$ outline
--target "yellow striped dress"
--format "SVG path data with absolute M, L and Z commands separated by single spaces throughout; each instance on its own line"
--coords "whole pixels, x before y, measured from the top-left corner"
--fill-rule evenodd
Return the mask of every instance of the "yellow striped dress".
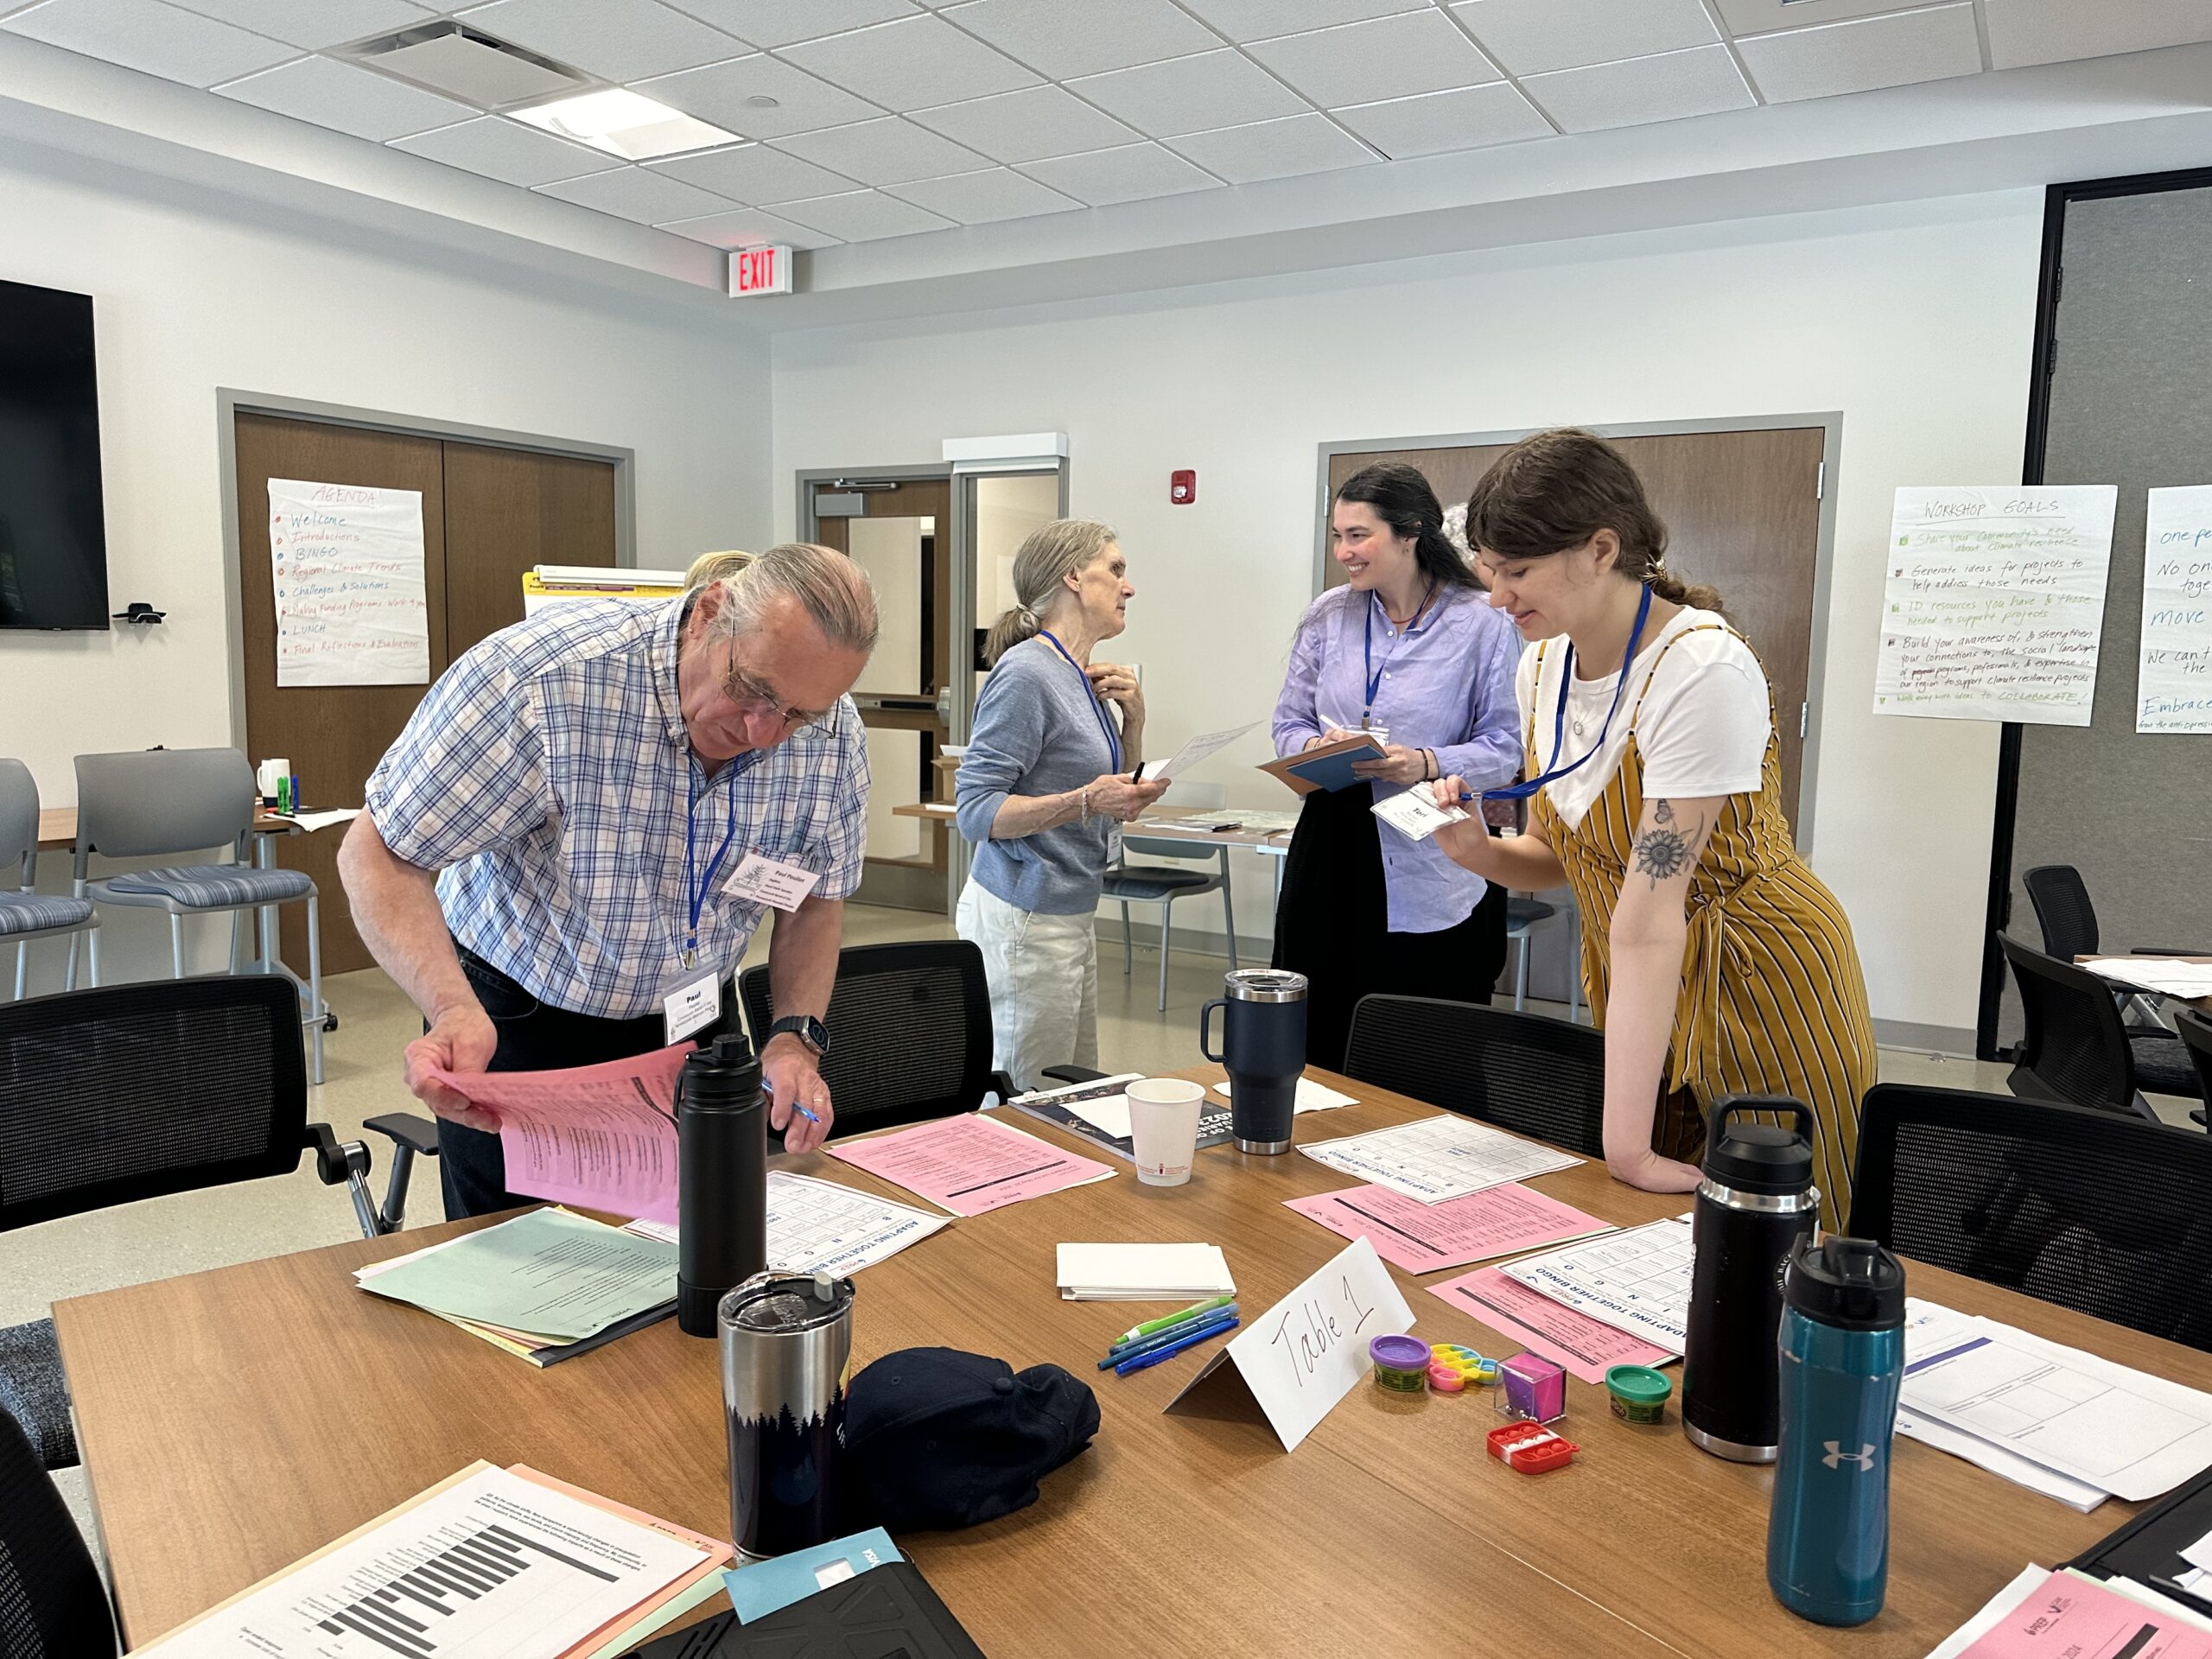
M 1653 1147 L 1665 1154 L 1694 1162 L 1703 1146 L 1704 1115 L 1716 1099 L 1740 1092 L 1786 1096 L 1811 1106 L 1820 1127 L 1814 1164 L 1827 1224 L 1840 1230 L 1847 1221 L 1862 1096 L 1877 1077 L 1877 1053 L 1861 966 L 1846 912 L 1796 851 L 1783 809 L 1778 745 L 1770 718 L 1758 793 L 1726 797 L 1685 896 L 1688 934 Z M 1583 919 L 1582 974 L 1597 1025 L 1603 1028 L 1610 972 L 1610 918 L 1627 873 L 1643 802 L 1636 721 L 1660 663 L 1680 639 L 1720 625 L 1694 624 L 1663 644 L 1637 692 L 1619 768 L 1573 828 L 1541 790 L 1532 804 L 1532 824 L 1564 866 Z M 1541 773 L 1533 708 L 1525 734 L 1528 777 Z M 1543 644 L 1538 646 L 1537 683 L 1541 683 Z

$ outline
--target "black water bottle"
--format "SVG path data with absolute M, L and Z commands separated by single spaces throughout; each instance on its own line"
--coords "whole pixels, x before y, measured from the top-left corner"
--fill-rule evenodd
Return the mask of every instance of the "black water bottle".
M 1778 1334 L 1788 1262 L 1819 1221 L 1821 1197 L 1812 1180 L 1814 1115 L 1805 1104 L 1783 1098 L 1733 1096 L 1713 1108 L 1701 1184 L 1697 1190 L 1694 1215 L 1694 1261 L 1686 1328 L 1681 1408 L 1685 1433 L 1700 1447 L 1731 1460 L 1757 1464 L 1774 1461 L 1780 1440 Z M 1731 1120 L 1755 1112 L 1793 1118 L 1793 1128 Z
M 717 1336 L 716 1306 L 727 1291 L 766 1269 L 766 1130 L 767 1109 L 760 1062 L 744 1034 L 727 1034 L 687 1057 L 677 1083 L 677 1108 L 679 1163 L 679 1272 L 677 1319 L 685 1334 L 709 1338 Z

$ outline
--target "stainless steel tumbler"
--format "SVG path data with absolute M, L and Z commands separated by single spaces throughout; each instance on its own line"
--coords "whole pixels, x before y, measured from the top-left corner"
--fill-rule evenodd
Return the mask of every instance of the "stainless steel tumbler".
M 812 1277 L 769 1272 L 755 1274 L 722 1297 L 717 1313 L 728 1433 L 733 1537 L 744 1557 L 760 1560 L 830 1541 L 846 1532 L 845 1376 L 851 1347 L 853 1282 L 824 1274 Z

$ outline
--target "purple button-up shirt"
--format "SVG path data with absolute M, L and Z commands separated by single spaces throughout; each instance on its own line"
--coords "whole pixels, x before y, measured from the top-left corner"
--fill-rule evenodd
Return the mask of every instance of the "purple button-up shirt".
M 1476 588 L 1446 588 L 1416 628 L 1395 633 L 1379 599 L 1342 586 L 1314 600 L 1300 622 L 1272 728 L 1278 755 L 1292 755 L 1330 727 L 1359 729 L 1370 667 L 1380 676 L 1368 723 L 1387 728 L 1390 743 L 1435 751 L 1441 775 L 1460 774 L 1474 791 L 1510 782 L 1523 760 L 1513 677 L 1522 646 L 1511 623 Z M 1432 933 L 1463 921 L 1484 896 L 1486 881 L 1449 860 L 1431 839 L 1414 843 L 1385 824 L 1378 826 L 1391 931 Z M 1399 791 L 1398 785 L 1369 785 L 1379 799 Z M 1363 652 L 1363 632 L 1371 634 L 1370 648 Z

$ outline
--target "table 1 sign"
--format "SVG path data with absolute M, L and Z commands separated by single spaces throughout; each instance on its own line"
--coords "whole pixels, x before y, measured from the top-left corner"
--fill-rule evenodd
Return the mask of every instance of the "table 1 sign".
M 1346 1249 L 1240 1332 L 1163 1409 L 1172 1414 L 1186 1404 L 1194 1408 L 1202 1396 L 1247 1396 L 1256 1403 L 1287 1452 L 1294 1449 L 1370 1369 L 1369 1343 L 1376 1336 L 1407 1332 L 1414 1317 L 1369 1240 L 1363 1238 Z

